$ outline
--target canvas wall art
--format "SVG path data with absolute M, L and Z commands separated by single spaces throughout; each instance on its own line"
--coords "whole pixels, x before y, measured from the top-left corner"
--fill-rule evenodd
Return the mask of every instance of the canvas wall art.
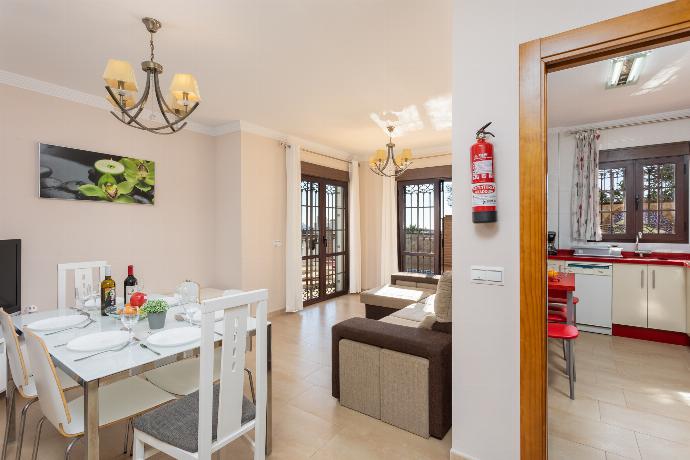
M 118 203 L 155 204 L 155 162 L 131 157 L 125 157 L 47 144 L 39 144 L 39 194 L 41 198 L 100 201 Z

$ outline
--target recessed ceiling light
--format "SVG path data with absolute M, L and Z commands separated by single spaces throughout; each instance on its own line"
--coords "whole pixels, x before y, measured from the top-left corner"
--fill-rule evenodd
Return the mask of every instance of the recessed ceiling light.
M 606 85 L 607 89 L 620 87 L 630 85 L 636 83 L 639 78 L 645 59 L 650 52 L 643 52 L 635 54 L 612 59 L 611 62 L 611 70 Z

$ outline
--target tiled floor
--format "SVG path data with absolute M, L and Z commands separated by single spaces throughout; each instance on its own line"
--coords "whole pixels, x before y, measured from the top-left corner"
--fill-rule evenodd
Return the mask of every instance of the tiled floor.
M 568 381 L 563 372 L 564 365 L 560 342 L 554 341 L 549 346 L 549 458 L 559 460 L 597 459 L 602 460 L 643 459 L 663 460 L 690 459 L 690 349 L 686 347 L 587 333 L 582 333 L 575 343 L 577 368 L 576 399 L 572 402 L 568 396 Z
M 274 399 L 273 426 L 274 431 L 272 459 L 401 459 L 448 460 L 450 448 L 450 431 L 443 440 L 424 439 L 340 406 L 330 393 L 331 352 L 330 339 L 330 326 L 349 317 L 364 315 L 364 308 L 356 296 L 346 296 L 307 308 L 299 314 L 273 316 L 273 395 Z M 122 452 L 124 423 L 102 430 L 101 459 L 129 459 Z M 54 429 L 45 424 L 39 460 L 63 459 L 65 442 Z M 220 458 L 238 460 L 252 458 L 251 451 L 242 439 L 225 448 Z M 39 410 L 32 408 L 22 458 L 30 458 L 33 432 Z M 72 458 L 81 458 L 82 451 L 79 445 L 75 449 Z M 4 429 L 4 403 L 2 409 L 0 429 Z M 14 458 L 14 446 L 10 445 L 10 458 Z M 168 458 L 159 454 L 156 459 Z

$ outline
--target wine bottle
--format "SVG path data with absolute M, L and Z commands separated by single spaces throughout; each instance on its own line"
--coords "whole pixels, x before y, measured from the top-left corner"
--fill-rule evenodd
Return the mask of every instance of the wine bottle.
M 128 265 L 128 275 L 125 279 L 123 284 L 124 286 L 124 300 L 125 304 L 130 303 L 131 296 L 137 289 L 138 281 L 134 274 L 134 269 L 133 265 Z
M 106 265 L 105 270 L 105 279 L 101 283 L 100 287 L 101 299 L 101 310 L 102 316 L 107 316 L 105 311 L 108 307 L 116 305 L 116 284 L 111 275 L 111 267 Z

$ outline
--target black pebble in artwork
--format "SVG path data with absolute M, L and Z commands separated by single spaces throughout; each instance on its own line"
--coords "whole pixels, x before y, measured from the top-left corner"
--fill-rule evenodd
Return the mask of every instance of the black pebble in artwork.
M 51 168 L 50 167 L 42 166 L 40 168 L 40 177 L 43 179 L 51 176 L 53 172 Z
M 86 182 L 80 181 L 68 181 L 63 184 L 62 187 L 65 190 L 72 193 L 77 194 L 79 193 L 79 187 L 86 184 Z
M 152 204 L 152 203 L 148 198 L 138 195 L 133 195 L 133 199 L 138 203 L 143 204 Z
M 40 183 L 41 189 L 48 188 L 57 188 L 62 186 L 62 182 L 54 178 L 48 177 L 46 178 L 41 178 Z
M 75 199 L 77 196 L 77 194 L 69 192 L 65 190 L 58 188 L 41 188 L 41 196 L 47 198 L 70 199 Z

